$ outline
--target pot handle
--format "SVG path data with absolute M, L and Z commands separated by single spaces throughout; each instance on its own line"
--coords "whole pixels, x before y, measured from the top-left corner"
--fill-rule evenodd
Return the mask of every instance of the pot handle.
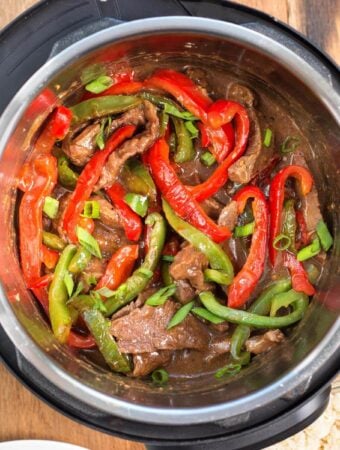
M 54 44 L 49 55 L 48 60 L 52 58 L 68 47 L 80 40 L 89 36 L 97 32 L 110 27 L 124 23 L 122 20 L 107 17 L 97 20 L 91 22 L 67 34 L 57 41 Z

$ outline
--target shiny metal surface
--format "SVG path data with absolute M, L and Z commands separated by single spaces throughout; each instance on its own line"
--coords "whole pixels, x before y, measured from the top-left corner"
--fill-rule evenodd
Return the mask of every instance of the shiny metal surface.
M 322 371 L 332 370 L 340 336 L 338 313 L 339 309 L 339 194 L 340 190 L 338 173 L 340 166 L 339 154 L 340 92 L 338 82 L 328 70 L 303 59 L 284 46 L 257 32 L 240 26 L 208 19 L 172 17 L 143 20 L 120 25 L 101 31 L 76 43 L 51 59 L 23 86 L 5 111 L 0 121 L 0 148 L 2 155 L 0 166 L 0 204 L 3 222 L 0 232 L 0 272 L 2 283 L 0 310 L 0 322 L 19 351 L 29 361 L 49 380 L 67 393 L 107 413 L 142 422 L 181 425 L 218 421 L 221 428 L 231 430 L 250 421 L 259 422 L 281 411 L 292 398 L 297 399 L 313 387 L 314 377 Z M 120 66 L 128 61 L 142 75 L 159 66 L 180 67 L 188 63 L 204 67 L 216 74 L 226 71 L 236 77 L 252 83 L 259 90 L 269 91 L 289 108 L 302 131 L 310 138 L 312 144 L 309 159 L 327 215 L 336 237 L 332 257 L 328 260 L 317 295 L 306 316 L 293 332 L 287 342 L 275 351 L 258 359 L 235 379 L 219 382 L 212 377 L 181 382 L 162 389 L 156 389 L 145 381 L 124 378 L 97 367 L 57 343 L 23 283 L 17 258 L 14 222 L 16 197 L 15 182 L 19 168 L 29 152 L 32 137 L 52 106 L 38 108 L 32 115 L 32 107 L 26 111 L 31 102 L 46 86 L 60 98 L 67 98 L 71 93 L 74 97 L 88 68 L 96 69 L 99 65 Z

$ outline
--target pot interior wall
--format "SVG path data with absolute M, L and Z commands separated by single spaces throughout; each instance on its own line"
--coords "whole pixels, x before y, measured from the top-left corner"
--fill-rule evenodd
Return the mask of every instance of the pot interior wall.
M 34 103 L 20 120 L 3 154 L 1 162 L 1 203 L 3 223 L 0 232 L 1 253 L 0 258 L 1 276 L 8 300 L 17 318 L 28 334 L 46 354 L 46 360 L 51 359 L 66 372 L 91 387 L 105 394 L 148 406 L 194 407 L 216 404 L 241 397 L 267 386 L 295 367 L 316 348 L 329 331 L 336 320 L 337 285 L 339 276 L 335 269 L 339 266 L 337 256 L 339 250 L 338 240 L 324 268 L 319 285 L 319 291 L 302 322 L 290 332 L 287 341 L 269 354 L 259 357 L 236 378 L 220 381 L 210 376 L 177 381 L 164 388 L 156 388 L 147 381 L 131 379 L 114 374 L 90 362 L 84 357 L 58 344 L 52 335 L 39 308 L 31 295 L 25 288 L 20 272 L 17 250 L 15 209 L 16 197 L 15 182 L 19 169 L 30 150 L 36 131 L 53 106 L 53 99 L 50 105 L 40 101 Z M 98 49 L 79 59 L 56 75 L 53 80 L 47 80 L 44 89 L 45 98 L 52 98 L 48 93 L 52 92 L 64 100 L 77 99 L 81 83 L 92 73 L 104 69 L 114 70 L 128 64 L 143 78 L 156 68 L 162 67 L 181 68 L 188 64 L 207 70 L 218 95 L 222 96 L 226 93 L 225 73 L 229 79 L 240 80 L 287 108 L 303 133 L 309 138 L 311 146 L 307 158 L 316 181 L 325 216 L 333 228 L 334 236 L 338 235 L 338 212 L 335 206 L 339 198 L 339 185 L 337 177 L 339 166 L 339 155 L 336 151 L 340 142 L 336 121 L 318 97 L 316 92 L 312 91 L 288 69 L 253 48 L 243 46 L 231 40 L 195 34 L 160 34 L 127 40 Z

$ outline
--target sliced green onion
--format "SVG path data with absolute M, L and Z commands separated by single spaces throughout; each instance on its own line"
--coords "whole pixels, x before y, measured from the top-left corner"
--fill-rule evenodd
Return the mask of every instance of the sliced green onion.
M 66 272 L 64 278 L 64 283 L 66 287 L 67 292 L 69 297 L 71 297 L 74 289 L 74 282 L 72 277 L 70 273 L 68 272 Z
M 80 244 L 85 248 L 93 255 L 101 259 L 102 257 L 99 245 L 95 238 L 86 230 L 83 228 L 77 225 L 76 230 L 76 234 Z
M 289 248 L 291 244 L 291 238 L 288 236 L 284 234 L 280 234 L 278 235 L 277 235 L 273 242 L 273 247 L 278 251 L 283 251 Z
M 206 269 L 204 272 L 204 277 L 206 281 L 210 282 L 214 282 L 223 285 L 228 285 L 231 283 L 231 279 L 229 275 L 224 272 L 214 269 Z
M 82 281 L 78 281 L 80 282 L 78 283 L 76 288 L 70 299 L 70 300 L 76 297 L 80 294 L 84 287 L 84 283 Z
M 169 378 L 169 376 L 168 372 L 164 369 L 158 369 L 154 371 L 153 371 L 151 375 L 152 380 L 155 384 L 160 385 L 164 385 L 168 382 Z
M 156 306 L 163 305 L 176 291 L 176 286 L 175 284 L 171 284 L 167 286 L 163 288 L 162 288 L 149 297 L 145 303 L 150 306 Z
M 319 253 L 320 253 L 321 249 L 319 238 L 315 238 L 310 245 L 307 246 L 298 251 L 297 256 L 298 261 L 304 261 L 315 256 Z
M 57 217 L 59 206 L 59 201 L 56 199 L 52 197 L 48 196 L 47 195 L 44 202 L 43 211 L 49 218 L 54 219 Z
M 143 217 L 147 214 L 148 206 L 148 197 L 146 196 L 141 195 L 133 193 L 129 193 L 124 196 L 124 198 L 125 202 L 129 205 L 132 210 L 142 217 Z
M 85 217 L 89 218 L 98 219 L 100 216 L 100 206 L 98 202 L 94 200 L 90 201 L 86 201 L 84 206 L 84 210 L 82 216 Z
M 85 88 L 88 91 L 95 94 L 98 94 L 104 91 L 113 85 L 113 81 L 111 77 L 104 75 L 102 75 L 97 78 L 86 85 Z
M 168 114 L 176 117 L 182 119 L 189 121 L 198 120 L 198 119 L 189 112 L 187 111 L 181 111 L 173 105 L 165 102 L 163 104 L 164 112 Z
M 99 149 L 102 150 L 104 149 L 105 145 L 105 132 L 104 132 L 107 121 L 105 117 L 101 122 L 100 130 L 96 137 L 96 143 Z
M 236 226 L 234 230 L 234 236 L 237 237 L 245 237 L 253 234 L 255 227 L 255 221 L 253 221 L 251 222 L 241 226 Z
M 100 296 L 97 291 L 90 291 L 90 295 L 94 301 L 94 303 L 92 306 L 93 308 L 98 310 L 103 313 L 107 313 L 107 309 L 104 304 Z
M 114 291 L 113 291 L 108 288 L 104 286 L 104 287 L 101 288 L 94 291 L 102 297 L 107 298 L 112 297 L 112 296 L 114 293 Z
M 95 286 L 98 282 L 96 278 L 96 277 L 93 276 L 95 275 L 90 274 L 86 279 L 87 284 Z
M 162 258 L 163 261 L 172 262 L 174 261 L 174 256 L 172 255 L 163 255 Z
M 182 322 L 190 312 L 193 307 L 195 301 L 191 301 L 180 308 L 174 315 L 169 322 L 167 329 L 170 329 L 176 326 Z
M 221 378 L 233 376 L 237 374 L 241 371 L 243 365 L 235 363 L 231 363 L 219 369 L 215 372 L 215 377 L 219 379 Z
M 214 155 L 209 152 L 205 152 L 200 156 L 202 157 L 200 159 L 202 163 L 208 167 L 212 166 L 216 161 L 216 159 Z
M 265 131 L 264 139 L 263 141 L 263 145 L 268 148 L 269 147 L 270 147 L 272 139 L 272 134 L 273 134 L 271 129 L 269 128 L 268 127 Z
M 138 269 L 138 273 L 140 273 L 148 278 L 150 278 L 150 280 L 153 276 L 153 271 L 150 270 L 144 267 L 141 267 Z
M 192 139 L 194 139 L 198 137 L 199 131 L 197 127 L 196 127 L 192 121 L 185 121 L 184 126 L 185 124 L 186 129 L 188 130 L 190 134 Z
M 277 311 L 281 308 L 283 307 L 288 308 L 288 306 L 299 299 L 301 294 L 295 290 L 291 289 L 291 290 L 277 294 L 274 296 L 271 302 L 270 316 L 272 317 L 276 316 Z
M 284 153 L 289 153 L 294 152 L 299 145 L 300 143 L 300 138 L 296 136 L 287 136 L 283 142 L 281 146 L 281 152 Z
M 333 239 L 331 234 L 330 233 L 326 224 L 323 220 L 320 220 L 317 225 L 316 229 L 318 237 L 319 237 L 322 248 L 326 251 L 328 251 L 332 245 L 333 243 Z
M 200 317 L 214 324 L 219 324 L 225 322 L 225 320 L 217 316 L 206 309 L 201 307 L 196 307 L 192 309 L 191 312 Z

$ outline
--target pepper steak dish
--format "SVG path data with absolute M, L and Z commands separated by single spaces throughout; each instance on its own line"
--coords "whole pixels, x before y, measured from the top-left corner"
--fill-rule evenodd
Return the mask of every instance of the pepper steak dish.
M 277 346 L 304 315 L 333 240 L 320 212 L 317 190 L 305 159 L 306 140 L 286 111 L 251 88 L 234 80 L 228 84 L 224 99 L 209 85 L 203 70 L 186 66 L 182 72 L 161 68 L 143 80 L 136 80 L 132 70 L 112 75 L 103 75 L 89 82 L 74 103 L 58 106 L 47 119 L 19 176 L 19 251 L 24 281 L 42 307 L 57 340 L 82 352 L 91 360 L 109 367 L 113 371 L 136 377 L 151 376 L 156 385 L 166 383 L 169 377 L 179 378 L 212 372 L 218 378 L 236 374 L 256 356 Z

